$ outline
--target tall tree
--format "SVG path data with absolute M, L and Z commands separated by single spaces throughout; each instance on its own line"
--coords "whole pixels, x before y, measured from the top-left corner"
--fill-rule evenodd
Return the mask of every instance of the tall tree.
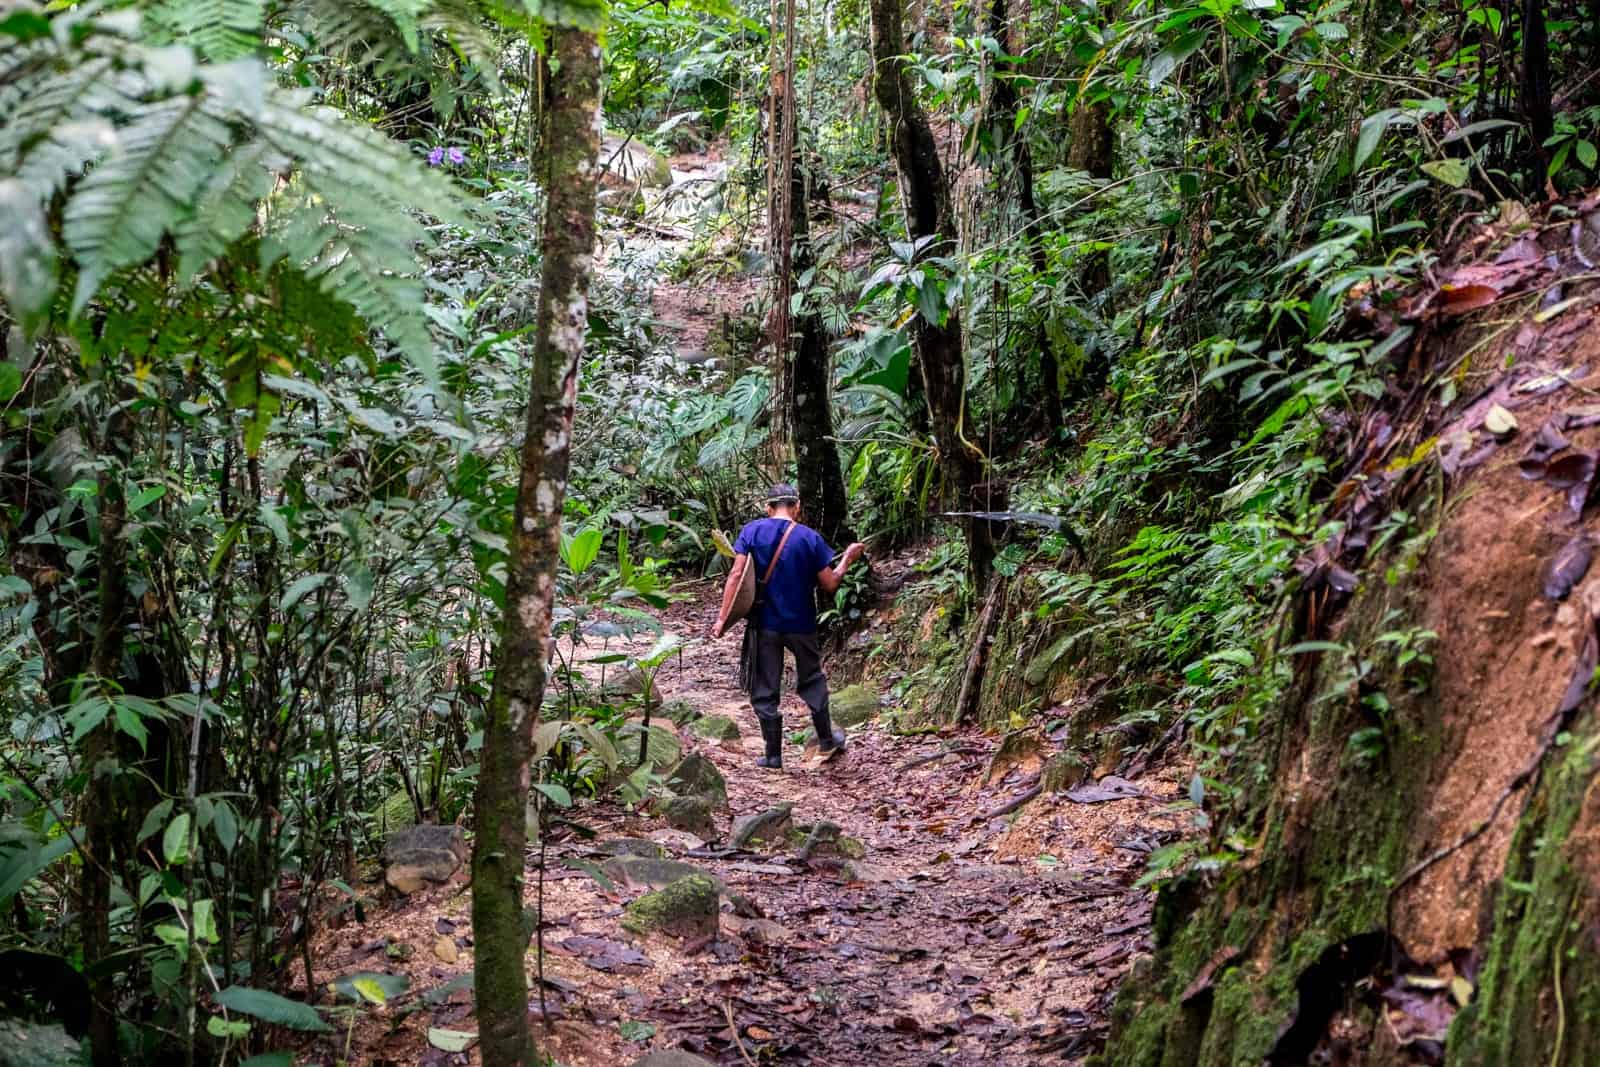
M 819 309 L 803 293 L 797 313 L 794 307 L 795 288 L 817 263 L 810 235 L 809 201 L 812 176 L 798 161 L 792 51 L 785 42 L 786 73 L 773 77 L 770 101 L 773 184 L 770 192 L 771 232 L 776 243 L 774 261 L 782 276 L 777 279 L 773 342 L 777 358 L 786 361 L 782 372 L 796 462 L 798 486 L 813 525 L 833 544 L 852 540 L 844 482 L 834 435 L 831 404 L 831 360 L 827 333 Z M 793 37 L 793 3 L 788 4 L 787 35 Z
M 910 238 L 926 245 L 920 254 L 925 258 L 951 255 L 956 247 L 956 232 L 945 175 L 932 129 L 907 75 L 900 0 L 871 0 L 870 11 L 875 95 L 889 122 L 900 196 Z M 967 435 L 963 424 L 966 387 L 966 371 L 960 310 L 950 305 L 939 322 L 920 312 L 913 320 L 912 338 L 918 373 L 922 379 L 933 435 L 947 479 L 958 499 L 960 510 L 979 510 L 985 503 L 976 494 L 984 479 L 984 456 Z M 991 528 L 983 519 L 966 519 L 970 572 L 979 588 L 988 581 L 994 552 Z
M 581 23 L 556 26 L 550 33 L 553 75 L 545 121 L 543 259 L 529 395 L 493 689 L 485 720 L 481 768 L 475 798 L 476 825 L 472 862 L 476 1001 L 485 1064 L 520 1067 L 538 1062 L 528 1021 L 526 959 L 529 935 L 523 919 L 523 875 L 527 842 L 526 817 L 536 725 L 547 679 L 545 647 L 551 624 L 563 505 L 567 486 L 579 362 L 583 351 L 595 232 L 596 181 L 601 128 L 601 9 L 581 9 Z

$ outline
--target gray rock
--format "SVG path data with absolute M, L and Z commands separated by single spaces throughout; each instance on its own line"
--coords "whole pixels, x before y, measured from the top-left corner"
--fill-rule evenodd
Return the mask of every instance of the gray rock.
M 665 849 L 656 842 L 640 838 L 622 837 L 596 842 L 595 851 L 611 856 L 630 856 L 654 858 L 665 858 L 667 854 Z
M 385 844 L 382 855 L 385 881 L 392 888 L 405 895 L 417 892 L 427 885 L 446 882 L 459 870 L 469 855 L 464 833 L 457 825 L 423 824 L 395 832 Z
M 659 932 L 683 938 L 714 937 L 717 931 L 720 912 L 718 885 L 712 877 L 696 872 L 673 882 L 661 889 L 647 893 L 626 905 L 621 923 L 623 928 L 635 934 L 642 935 Z
M 675 731 L 669 727 L 653 722 L 648 730 L 650 739 L 647 748 L 648 762 L 655 767 L 667 767 L 676 764 L 682 756 L 682 745 Z M 639 722 L 635 720 L 628 731 L 619 740 L 616 746 L 621 762 L 619 773 L 624 777 L 638 765 L 642 733 Z
M 668 703 L 662 708 L 660 714 L 665 718 L 680 727 L 687 726 L 701 717 L 702 713 L 690 703 L 680 700 L 676 700 Z
M 720 879 L 693 865 L 669 859 L 635 856 L 616 856 L 604 862 L 601 870 L 615 882 L 631 886 L 659 889 L 690 876 L 698 875 L 710 878 L 720 892 L 723 886 Z
M 791 825 L 793 804 L 788 801 L 762 812 L 741 818 L 734 823 L 729 841 L 730 848 L 745 848 L 760 842 L 780 842 Z
M 88 1061 L 79 1042 L 68 1035 L 59 1024 L 35 1024 L 16 1019 L 0 1020 L 0 1067 L 80 1067 Z
M 1092 768 L 1084 757 L 1076 752 L 1069 751 L 1057 753 L 1049 759 L 1042 772 L 1042 781 L 1044 792 L 1052 794 L 1061 793 L 1076 789 L 1084 783 Z
M 709 839 L 717 835 L 710 802 L 704 796 L 675 796 L 668 798 L 657 806 L 656 810 L 661 814 L 669 827 L 694 834 L 704 839 Z
M 675 1049 L 653 1051 L 632 1063 L 631 1067 L 717 1067 L 713 1062 L 687 1052 Z
M 876 718 L 879 712 L 879 703 L 877 695 L 863 685 L 853 685 L 830 695 L 829 706 L 831 717 L 835 725 L 845 728 L 852 728 Z
M 696 735 L 720 742 L 738 741 L 740 737 L 739 727 L 731 717 L 719 715 L 708 715 L 697 720 L 689 727 Z
M 672 770 L 665 783 L 668 790 L 680 797 L 702 797 L 714 808 L 726 808 L 727 794 L 725 779 L 712 760 L 701 754 L 695 753 L 686 757 Z

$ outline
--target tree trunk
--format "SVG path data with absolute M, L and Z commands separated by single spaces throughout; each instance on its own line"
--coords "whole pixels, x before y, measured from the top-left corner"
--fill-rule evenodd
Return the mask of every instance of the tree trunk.
M 907 232 L 913 240 L 932 238 L 920 259 L 951 255 L 956 244 L 948 190 L 934 135 L 905 72 L 901 0 L 870 0 L 871 38 L 875 69 L 874 93 L 888 120 Z M 963 428 L 966 376 L 961 323 L 958 309 L 951 306 L 941 324 L 918 313 L 912 327 L 913 350 L 926 399 L 934 440 L 944 472 L 962 511 L 983 510 L 986 504 L 973 491 L 983 482 L 984 456 L 966 435 Z M 987 522 L 969 519 L 965 521 L 971 577 L 980 590 L 988 581 L 994 552 L 992 536 Z
M 793 435 L 799 490 L 815 528 L 833 545 L 851 540 L 845 488 L 834 435 L 831 410 L 831 370 L 828 338 L 820 314 L 807 300 L 799 314 L 790 320 L 792 335 L 786 339 L 786 353 L 791 360 L 790 423 Z M 793 153 L 787 161 L 790 189 L 788 200 L 792 244 L 791 267 L 792 286 L 816 265 L 809 233 L 808 199 L 804 172 Z
M 544 254 L 529 397 L 505 593 L 505 606 L 490 702 L 486 712 L 481 769 L 475 797 L 476 824 L 472 861 L 476 999 L 484 1062 L 499 1067 L 529 1067 L 538 1061 L 529 1025 L 525 961 L 529 937 L 523 921 L 523 885 L 527 798 L 529 794 L 534 733 L 546 683 L 545 641 L 550 629 L 563 503 L 566 491 L 579 364 L 587 319 L 587 296 L 593 269 L 597 164 L 600 138 L 601 50 L 596 30 L 561 25 L 550 32 L 554 71 L 546 116 Z
M 112 1067 L 121 1062 L 117 1041 L 115 968 L 110 965 L 111 947 L 109 920 L 111 907 L 113 854 L 117 832 L 116 778 L 119 774 L 114 719 L 110 715 L 86 737 L 82 761 L 90 780 L 84 812 L 84 859 L 80 898 L 85 973 L 90 976 L 90 1036 L 93 1067 Z M 97 593 L 98 610 L 89 668 L 102 697 L 115 696 L 123 652 L 126 601 L 126 543 L 122 532 L 127 509 L 120 476 L 122 463 L 111 463 L 100 478 Z M 120 451 L 127 435 L 126 417 L 117 415 L 108 423 L 106 449 Z

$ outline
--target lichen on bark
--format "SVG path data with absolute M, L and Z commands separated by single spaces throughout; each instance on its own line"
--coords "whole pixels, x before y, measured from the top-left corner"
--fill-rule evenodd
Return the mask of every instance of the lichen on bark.
M 596 170 L 600 141 L 601 54 L 597 29 L 605 8 L 585 5 L 582 14 L 550 29 L 550 50 L 556 61 L 544 133 L 546 209 L 542 227 L 543 263 L 518 490 L 507 565 L 503 621 L 495 657 L 494 687 L 486 714 L 480 774 L 475 797 L 476 831 L 472 858 L 476 996 L 484 1062 L 517 1067 L 539 1063 L 528 1022 L 525 959 L 530 934 L 523 922 L 523 873 L 527 834 L 525 809 L 537 716 L 546 682 L 545 642 L 549 629 L 570 447 L 595 233 Z

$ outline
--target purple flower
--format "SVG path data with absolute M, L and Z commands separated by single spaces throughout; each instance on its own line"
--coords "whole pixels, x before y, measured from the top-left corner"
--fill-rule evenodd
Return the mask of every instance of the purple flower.
M 459 147 L 450 147 L 447 154 L 450 163 L 457 165 L 464 163 L 466 158 L 464 153 Z
M 442 147 L 434 147 L 429 153 L 427 157 L 427 161 L 430 166 L 439 166 L 444 159 L 445 151 Z

